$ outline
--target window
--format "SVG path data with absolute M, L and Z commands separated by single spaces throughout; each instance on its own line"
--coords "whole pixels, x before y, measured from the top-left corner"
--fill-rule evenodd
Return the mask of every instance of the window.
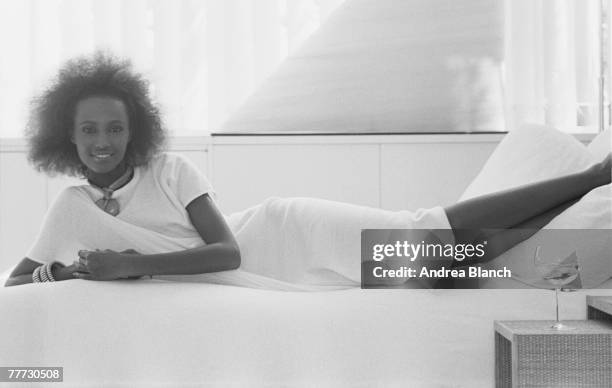
M 224 126 L 225 132 L 250 133 L 269 132 L 344 133 L 485 132 L 511 130 L 525 123 L 545 124 L 569 132 L 596 132 L 599 128 L 601 106 L 600 72 L 609 56 L 600 47 L 601 23 L 609 18 L 605 10 L 611 0 L 597 0 L 411 1 L 386 0 L 372 4 L 365 1 L 351 1 L 315 36 L 310 39 L 307 50 L 301 49 L 297 58 L 289 57 L 267 83 Z
M 610 45 L 602 43 L 608 39 L 602 35 L 606 30 L 609 18 L 609 0 L 558 1 L 554 0 L 506 0 L 505 13 L 506 28 L 505 35 L 505 63 L 506 67 L 505 90 L 507 106 L 507 120 L 510 125 L 516 125 L 526 121 L 550 125 L 571 132 L 596 132 L 599 128 L 602 103 L 600 99 L 601 77 L 609 60 L 609 50 L 601 50 Z M 608 84 L 606 96 L 610 96 Z
M 311 56 L 313 66 L 301 67 L 300 77 L 283 86 L 272 82 L 278 100 L 254 101 L 244 109 L 238 109 L 258 87 L 344 0 L 0 0 L 0 44 L 5 50 L 0 59 L 0 137 L 21 137 L 30 97 L 40 90 L 64 60 L 103 47 L 127 57 L 151 80 L 154 94 L 163 109 L 167 126 L 173 135 L 199 135 L 218 131 L 227 118 L 240 130 L 300 131 L 329 132 L 460 132 L 509 130 L 525 121 L 552 125 L 573 132 L 595 132 L 600 125 L 601 105 L 606 104 L 604 124 L 610 126 L 610 40 L 607 33 L 610 22 L 610 0 L 493 0 L 486 2 L 473 0 L 416 2 L 397 0 L 374 2 L 348 0 L 339 16 L 318 40 L 319 47 L 309 47 L 304 51 Z M 261 113 L 265 111 L 269 121 L 260 123 Z M 289 100 L 280 88 L 293 93 Z M 341 56 L 353 49 L 353 57 Z M 287 60 L 299 62 L 307 56 Z M 606 86 L 600 87 L 603 73 Z
M 206 133 L 217 127 L 237 107 L 289 52 L 295 49 L 344 0 L 0 0 L 0 46 L 4 48 L 0 61 L 0 137 L 22 137 L 29 97 L 40 91 L 65 59 L 91 52 L 97 48 L 107 48 L 121 56 L 129 57 L 138 71 L 143 71 L 152 82 L 154 95 L 164 110 L 164 117 L 168 128 L 173 134 L 188 135 Z

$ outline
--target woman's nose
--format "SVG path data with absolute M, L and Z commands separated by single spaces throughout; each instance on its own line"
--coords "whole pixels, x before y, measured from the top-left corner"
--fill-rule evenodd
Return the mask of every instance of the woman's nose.
M 101 133 L 96 137 L 94 145 L 94 148 L 98 150 L 103 150 L 110 147 L 110 140 L 107 134 Z

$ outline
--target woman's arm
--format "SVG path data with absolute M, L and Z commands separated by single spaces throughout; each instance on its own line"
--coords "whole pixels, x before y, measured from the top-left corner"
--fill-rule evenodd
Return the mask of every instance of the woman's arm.
M 128 277 L 150 275 L 196 274 L 237 269 L 240 265 L 240 254 L 237 242 L 219 210 L 208 195 L 204 194 L 198 197 L 188 204 L 187 209 L 191 222 L 207 245 L 182 251 L 156 254 L 140 254 L 120 253 L 108 251 L 104 252 L 88 252 L 80 259 L 90 273 L 76 275 L 80 278 L 86 279 L 107 280 Z
M 126 255 L 126 275 L 131 276 L 175 274 L 196 274 L 237 269 L 240 265 L 240 254 L 237 242 L 219 210 L 207 193 L 198 197 L 188 204 L 187 209 L 190 219 L 195 228 L 206 243 L 206 245 L 200 247 L 177 252 L 147 255 Z
M 42 265 L 42 264 L 32 260 L 26 257 L 17 265 L 10 275 L 5 284 L 5 287 L 32 283 L 32 274 L 34 269 Z M 54 280 L 59 281 L 74 279 L 73 273 L 77 270 L 74 265 L 64 267 L 54 268 L 53 272 Z

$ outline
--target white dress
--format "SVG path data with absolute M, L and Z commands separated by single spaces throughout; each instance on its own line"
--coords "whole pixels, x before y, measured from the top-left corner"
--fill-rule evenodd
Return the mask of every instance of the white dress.
M 154 276 L 163 280 L 202 281 L 275 289 L 300 289 L 312 286 L 347 287 L 359 287 L 361 268 L 361 229 L 451 229 L 443 208 L 421 209 L 415 212 L 385 210 L 311 198 L 269 198 L 261 204 L 230 215 L 226 219 L 238 242 L 242 257 L 240 270 L 214 274 Z M 202 246 L 204 242 L 190 222 L 186 207 L 195 198 L 205 193 L 215 197 L 212 187 L 206 178 L 190 161 L 179 155 L 164 153 L 154 158 L 147 167 L 137 167 L 131 181 L 113 194 L 120 204 L 121 212 L 115 217 L 104 212 L 95 205 L 95 201 L 103 196 L 101 191 L 89 185 L 73 186 L 66 189 L 57 197 L 46 216 L 39 234 L 26 256 L 38 262 L 60 261 L 67 265 L 77 259 L 78 250 L 111 249 L 117 251 L 133 249 L 143 254 L 150 254 L 176 251 Z

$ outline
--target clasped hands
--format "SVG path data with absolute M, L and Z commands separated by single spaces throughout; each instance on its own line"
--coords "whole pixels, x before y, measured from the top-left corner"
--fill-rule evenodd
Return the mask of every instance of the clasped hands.
M 112 280 L 130 278 L 139 278 L 137 277 L 130 277 L 127 273 L 125 266 L 126 264 L 125 255 L 141 254 L 133 249 L 129 249 L 119 252 L 107 249 L 103 250 L 96 249 L 95 251 L 87 250 L 80 250 L 78 253 L 79 259 L 72 264 L 72 274 L 76 279 L 93 280 Z

